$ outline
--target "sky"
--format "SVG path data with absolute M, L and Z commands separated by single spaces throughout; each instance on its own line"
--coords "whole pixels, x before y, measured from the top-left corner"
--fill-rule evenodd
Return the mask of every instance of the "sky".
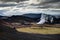
M 44 8 L 60 8 L 60 0 L 36 0 L 41 3 L 38 4 Z M 15 2 L 19 3 L 19 1 L 21 2 L 22 1 L 28 1 L 32 2 L 29 0 L 1 0 L 0 1 L 5 2 Z M 33 3 L 35 0 L 32 0 Z M 35 3 L 36 3 L 36 2 L 35 1 Z
M 41 2 L 44 3 L 49 3 L 60 2 L 60 0 L 36 0 Z M 12 2 L 23 1 L 30 1 L 28 0 L 0 0 L 0 1 L 7 2 Z M 35 0 L 33 0 L 33 1 L 34 1 Z
M 29 1 L 32 5 L 31 1 L 32 3 L 33 1 L 34 3 L 35 5 L 42 6 L 42 8 L 60 8 L 60 0 L 35 0 L 36 1 L 38 1 L 36 2 L 34 2 L 35 1 L 33 0 L 29 0 Z M 0 15 L 13 15 L 11 14 L 13 13 L 17 15 L 18 14 L 19 15 L 20 14 L 20 10 L 18 11 L 8 11 L 9 14 L 7 14 L 7 11 L 6 13 L 4 9 L 4 12 L 0 10 Z M 13 2 L 22 1 L 26 1 L 24 0 L 0 0 L 0 1 L 5 2 Z M 51 14 L 52 14 L 52 12 L 50 11 L 44 13 Z M 60 12 L 55 13 L 54 11 L 53 13 L 58 14 L 60 14 Z M 39 2 L 41 3 L 36 4 L 37 2 Z M 34 10 L 33 12 L 35 12 Z M 38 11 L 37 10 L 37 12 L 38 12 Z

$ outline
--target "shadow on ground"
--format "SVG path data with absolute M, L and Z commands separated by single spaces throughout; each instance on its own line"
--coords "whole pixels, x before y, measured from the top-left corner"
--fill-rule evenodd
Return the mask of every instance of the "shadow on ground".
M 60 40 L 60 34 L 37 34 L 27 33 L 19 32 L 12 28 L 6 26 L 0 25 L 0 40 Z

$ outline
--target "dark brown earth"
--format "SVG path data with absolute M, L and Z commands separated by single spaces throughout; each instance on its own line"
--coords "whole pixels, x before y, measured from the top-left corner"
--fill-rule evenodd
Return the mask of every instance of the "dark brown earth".
M 29 33 L 19 32 L 14 28 L 12 28 L 12 24 L 4 21 L 2 20 L 0 20 L 0 40 L 60 40 L 60 34 L 35 34 Z M 55 24 L 57 25 L 44 25 L 40 27 L 47 26 L 47 27 L 50 26 L 48 27 L 55 26 L 60 26 L 60 24 Z M 31 26 L 35 26 L 37 25 L 33 25 Z M 40 26 L 39 24 L 38 26 Z M 21 27 L 21 26 L 20 25 L 20 27 Z
M 44 34 L 46 35 L 42 34 L 37 34 L 27 33 L 19 32 L 12 28 L 6 26 L 0 25 L 0 40 L 60 40 L 60 34 Z

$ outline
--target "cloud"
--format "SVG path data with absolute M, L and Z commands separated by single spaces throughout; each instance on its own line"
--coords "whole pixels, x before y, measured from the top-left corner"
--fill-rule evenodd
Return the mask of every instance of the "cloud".
M 41 0 L 41 2 L 46 3 L 48 3 L 59 2 L 60 0 Z
M 40 4 L 39 5 L 43 7 L 41 8 L 60 8 L 60 0 L 41 0 Z
M 5 2 L 15 2 L 24 1 L 26 0 L 0 0 L 0 1 Z

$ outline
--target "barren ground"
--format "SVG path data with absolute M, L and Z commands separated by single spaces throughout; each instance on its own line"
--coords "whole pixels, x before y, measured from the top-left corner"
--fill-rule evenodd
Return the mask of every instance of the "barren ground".
M 19 25 L 19 26 L 15 24 L 13 25 L 12 25 L 8 23 L 4 23 L 6 22 L 2 23 L 0 23 L 4 25 L 0 25 L 0 40 L 60 40 L 60 24 L 47 24 L 39 25 L 33 23 L 31 24 L 26 25 L 28 24 L 23 25 Z M 13 28 L 14 27 L 16 28 Z

